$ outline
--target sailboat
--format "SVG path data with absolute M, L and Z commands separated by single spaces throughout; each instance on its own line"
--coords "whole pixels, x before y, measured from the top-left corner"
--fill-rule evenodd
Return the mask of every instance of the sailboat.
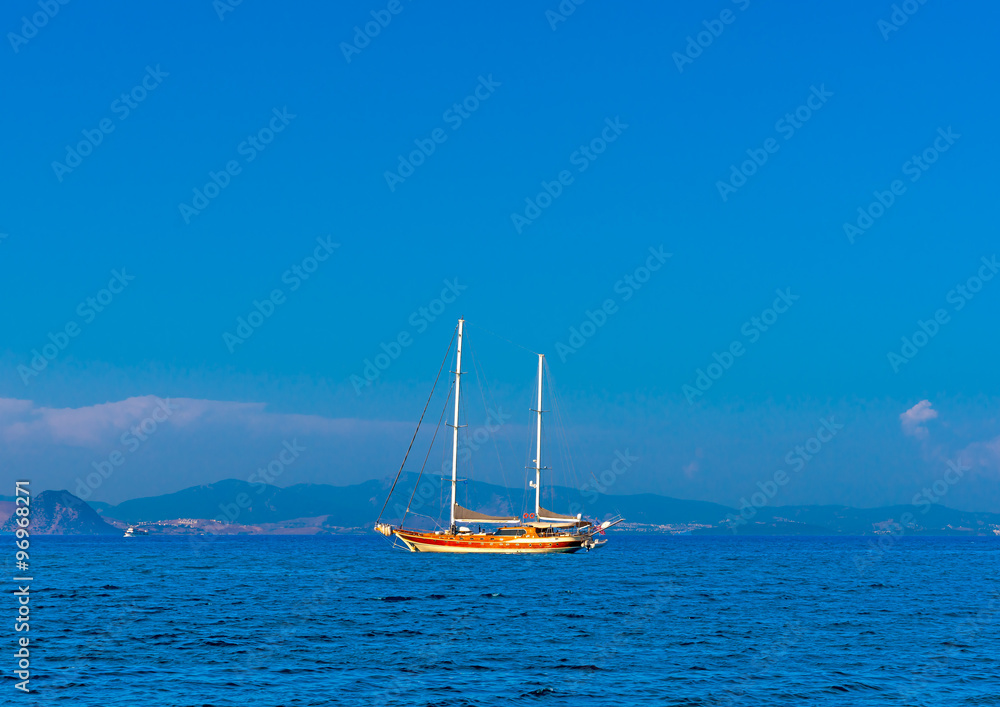
M 537 414 L 534 471 L 534 512 L 516 516 L 495 516 L 460 506 L 456 499 L 456 488 L 458 480 L 458 439 L 461 386 L 464 319 L 459 319 L 457 329 L 456 363 L 454 384 L 455 400 L 451 463 L 450 523 L 448 527 L 432 531 L 412 529 L 380 522 L 389 498 L 385 502 L 374 529 L 412 552 L 523 554 L 573 553 L 582 550 L 593 550 L 607 543 L 607 538 L 597 538 L 607 529 L 623 520 L 620 516 L 600 523 L 583 520 L 581 513 L 574 516 L 551 511 L 541 506 L 541 475 L 547 468 L 542 465 L 542 393 L 544 354 L 538 354 L 537 407 L 531 410 Z M 463 523 L 482 525 L 497 525 L 496 529 L 474 531 Z M 406 462 L 406 455 L 390 491 L 390 497 Z

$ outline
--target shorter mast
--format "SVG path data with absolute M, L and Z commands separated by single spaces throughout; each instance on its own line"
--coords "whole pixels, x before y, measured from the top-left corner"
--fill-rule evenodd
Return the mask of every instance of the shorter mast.
M 464 319 L 460 319 L 458 323 L 457 349 L 455 379 L 455 397 L 452 466 L 450 524 L 450 529 L 454 530 L 456 523 L 455 515 L 456 503 L 457 466 L 458 446 L 459 414 L 460 383 L 462 352 L 462 343 Z
M 542 508 L 540 501 L 541 494 L 540 487 L 540 472 L 550 468 L 542 465 L 541 447 L 542 443 L 542 414 L 547 411 L 542 409 L 543 393 L 544 361 L 544 355 L 538 354 L 539 358 L 538 371 L 538 382 L 537 409 L 533 411 L 537 413 L 537 427 L 535 467 L 536 477 L 532 484 L 536 490 L 535 499 L 535 519 L 539 521 L 559 523 L 569 521 L 580 521 L 580 516 L 566 515 Z
M 540 520 L 540 472 L 542 469 L 541 442 L 542 438 L 542 388 L 543 368 L 544 354 L 538 354 L 539 359 L 538 364 L 538 381 L 537 414 L 536 465 L 536 477 L 534 486 L 536 491 L 535 508 L 535 518 Z

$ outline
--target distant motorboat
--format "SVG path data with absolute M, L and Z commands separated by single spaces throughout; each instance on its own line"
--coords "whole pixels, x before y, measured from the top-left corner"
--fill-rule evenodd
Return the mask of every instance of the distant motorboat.
M 149 534 L 147 530 L 146 530 L 129 525 L 127 528 L 123 536 L 123 537 L 128 538 L 138 536 L 144 536 Z

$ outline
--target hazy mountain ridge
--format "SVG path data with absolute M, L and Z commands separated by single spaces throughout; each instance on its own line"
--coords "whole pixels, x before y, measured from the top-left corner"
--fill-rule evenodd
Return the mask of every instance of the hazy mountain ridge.
M 391 485 L 390 478 L 341 487 L 319 484 L 301 484 L 283 488 L 234 480 L 185 489 L 174 494 L 133 500 L 101 510 L 105 516 L 128 522 L 144 522 L 181 518 L 215 519 L 238 524 L 284 523 L 297 519 L 327 516 L 324 526 L 368 528 L 378 515 Z M 871 534 L 893 530 L 886 522 L 908 518 L 910 525 L 902 532 L 995 534 L 992 530 L 1000 528 L 1000 514 L 963 512 L 941 506 L 897 506 L 863 509 L 832 505 L 760 507 L 750 519 L 734 528 L 738 534 Z M 630 525 L 671 526 L 670 531 L 687 530 L 700 533 L 719 532 L 731 533 L 732 518 L 738 517 L 738 510 L 711 502 L 677 499 L 653 494 L 609 495 L 563 487 L 543 487 L 543 505 L 552 510 L 602 520 L 620 512 Z M 414 494 L 417 474 L 402 474 L 382 519 L 397 522 L 409 502 L 411 510 L 410 523 L 426 516 L 440 520 L 445 517 L 450 491 L 448 478 L 424 475 Z M 457 499 L 462 505 L 498 515 L 519 515 L 533 507 L 533 493 L 481 482 L 468 481 L 458 484 Z
M 113 534 L 125 523 L 158 524 L 158 532 L 319 533 L 371 528 L 391 487 L 391 479 L 374 480 L 343 487 L 321 484 L 299 484 L 283 488 L 231 479 L 212 484 L 191 487 L 171 494 L 129 500 L 114 506 L 97 502 L 97 510 L 66 491 L 45 491 L 32 500 L 32 532 L 38 534 Z M 583 512 L 583 518 L 602 520 L 620 513 L 627 520 L 622 529 L 677 533 L 769 535 L 863 535 L 876 534 L 925 535 L 929 534 L 1000 535 L 1000 514 L 964 512 L 938 505 L 886 507 L 863 509 L 832 505 L 758 507 L 750 518 L 741 518 L 736 509 L 709 502 L 676 499 L 652 494 L 604 495 L 551 486 L 544 491 L 542 505 L 561 513 Z M 450 491 L 448 479 L 425 476 L 414 494 L 415 473 L 402 476 L 382 519 L 397 524 L 403 509 L 411 502 L 408 523 L 432 524 L 433 519 L 445 521 Z M 459 504 L 499 515 L 522 515 L 522 509 L 533 508 L 533 493 L 472 481 L 458 485 Z M 12 504 L 0 504 L 0 532 L 13 532 Z
M 31 498 L 28 531 L 31 535 L 62 534 L 87 535 L 109 535 L 120 534 L 121 530 L 108 523 L 87 503 L 65 490 L 47 490 Z M 14 512 L 15 503 L 4 503 L 3 511 L 4 520 L 0 527 L 0 533 L 13 533 L 19 527 L 16 521 L 18 517 Z
M 299 484 L 285 488 L 230 479 L 216 483 L 192 487 L 171 494 L 133 499 L 101 510 L 102 515 L 128 522 L 148 522 L 180 518 L 212 519 L 241 524 L 271 523 L 327 515 L 336 515 L 348 521 L 339 525 L 360 526 L 372 524 L 378 510 L 371 501 L 373 497 L 384 493 L 378 480 L 345 487 L 316 484 Z

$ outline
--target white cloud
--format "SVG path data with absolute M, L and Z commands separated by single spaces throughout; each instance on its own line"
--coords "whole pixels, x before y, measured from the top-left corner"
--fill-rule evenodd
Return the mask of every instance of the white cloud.
M 141 396 L 118 401 L 77 408 L 58 408 L 36 407 L 31 401 L 8 399 L 0 399 L 0 434 L 7 443 L 53 443 L 86 448 L 98 446 L 117 436 L 116 432 L 140 421 L 151 413 L 158 399 L 153 396 Z
M 929 434 L 929 430 L 923 423 L 938 417 L 938 412 L 932 409 L 932 403 L 928 400 L 924 399 L 899 416 L 904 434 L 915 437 L 922 440 L 927 438 Z
M 964 448 L 959 454 L 959 458 L 966 464 L 970 464 L 974 467 L 980 467 L 993 476 L 1000 474 L 1000 435 L 984 442 L 975 442 Z
M 351 419 L 335 419 L 312 415 L 269 413 L 264 403 L 249 403 L 181 398 L 162 398 L 149 395 L 76 408 L 51 408 L 35 406 L 31 401 L 0 398 L 0 439 L 10 444 L 38 444 L 53 443 L 76 447 L 101 449 L 116 442 L 122 433 L 148 417 L 164 403 L 169 407 L 168 424 L 175 428 L 223 425 L 240 428 L 252 433 L 319 434 L 345 434 L 376 423 Z
M 80 483 L 118 452 L 124 459 L 95 491 L 93 499 L 115 502 L 136 496 L 172 492 L 186 487 L 231 478 L 247 480 L 253 472 L 270 462 L 292 439 L 306 450 L 275 483 L 282 486 L 294 483 L 349 483 L 394 474 L 413 428 L 412 423 L 269 412 L 266 404 L 184 398 L 161 398 L 150 395 L 79 407 L 56 408 L 40 406 L 31 401 L 0 398 L 0 457 L 6 461 L 6 470 L 40 488 L 66 488 L 76 493 Z M 163 405 L 167 404 L 170 412 L 164 420 Z
M 701 468 L 700 461 L 704 455 L 702 448 L 698 447 L 695 452 L 695 459 L 691 460 L 688 464 L 684 466 L 683 471 L 684 474 L 687 479 L 693 479 L 697 475 Z

